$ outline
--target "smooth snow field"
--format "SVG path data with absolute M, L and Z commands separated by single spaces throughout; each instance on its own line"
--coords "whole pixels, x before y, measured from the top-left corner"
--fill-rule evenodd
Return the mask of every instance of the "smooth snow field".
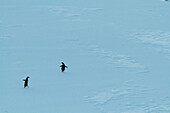
M 158 0 L 67 0 L 0 0 L 0 113 L 170 113 L 170 1 Z M 63 61 L 68 67 L 65 72 L 61 72 L 60 66 Z M 24 80 L 29 75 L 29 88 L 24 88 Z

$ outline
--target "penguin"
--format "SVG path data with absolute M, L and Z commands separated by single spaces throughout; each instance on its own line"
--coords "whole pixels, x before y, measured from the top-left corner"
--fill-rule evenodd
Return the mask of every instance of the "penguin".
M 29 77 L 25 77 L 27 78 L 22 81 L 26 81 L 24 83 L 24 88 L 28 87 L 29 89 L 28 82 L 28 78 L 31 78 Z
M 61 67 L 61 71 L 64 72 L 66 67 L 67 69 L 68 67 L 63 63 L 65 62 L 60 62 L 63 64 L 59 67 Z

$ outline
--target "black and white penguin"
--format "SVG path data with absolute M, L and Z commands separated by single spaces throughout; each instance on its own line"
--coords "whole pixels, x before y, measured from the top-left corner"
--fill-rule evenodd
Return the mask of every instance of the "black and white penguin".
M 24 88 L 29 87 L 28 84 L 28 78 L 31 78 L 29 77 L 25 77 L 27 78 L 22 81 L 26 81 L 24 83 Z
M 68 67 L 63 63 L 65 62 L 60 62 L 63 64 L 59 67 L 61 67 L 61 71 L 64 72 L 66 67 L 67 69 Z

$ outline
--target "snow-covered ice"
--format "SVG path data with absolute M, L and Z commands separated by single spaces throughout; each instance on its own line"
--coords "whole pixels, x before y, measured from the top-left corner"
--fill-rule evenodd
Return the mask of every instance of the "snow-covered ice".
M 32 0 L 27 1 L 19 0 L 1 0 L 0 3 L 0 113 L 170 113 L 170 58 L 170 25 L 169 21 L 170 15 L 170 2 L 163 0 L 128 0 L 124 1 L 116 0 L 107 0 L 103 1 L 97 0 Z M 29 83 L 29 88 L 23 88 L 23 80 L 26 76 L 30 76 Z M 68 67 L 65 72 L 61 73 L 60 66 L 63 61 Z

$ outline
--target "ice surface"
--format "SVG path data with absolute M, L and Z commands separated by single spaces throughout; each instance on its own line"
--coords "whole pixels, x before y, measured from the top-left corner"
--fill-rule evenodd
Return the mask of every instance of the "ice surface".
M 108 0 L 104 1 L 92 0 L 39 0 L 31 0 L 27 1 L 19 0 L 1 0 L 0 3 L 0 113 L 170 113 L 170 70 L 169 72 L 170 62 L 169 58 L 170 56 L 170 25 L 169 21 L 170 15 L 169 1 L 155 0 L 128 0 L 124 1 L 116 0 Z M 23 80 L 26 76 L 30 76 L 29 83 L 29 88 L 23 88 Z M 63 61 L 68 67 L 63 74 L 60 70 L 60 65 Z

